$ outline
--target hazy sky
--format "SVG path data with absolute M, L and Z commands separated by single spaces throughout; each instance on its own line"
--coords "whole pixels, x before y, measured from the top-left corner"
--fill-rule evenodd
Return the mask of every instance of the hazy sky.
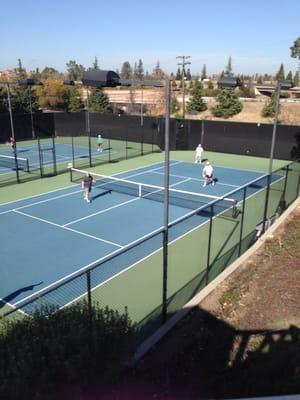
M 127 0 L 25 0 L 2 0 L 0 4 L 1 19 L 0 30 L 0 70 L 16 68 L 19 57 L 27 71 L 37 67 L 41 70 L 46 66 L 53 67 L 63 72 L 69 60 L 74 60 L 85 67 L 91 67 L 96 55 L 102 69 L 120 69 L 124 61 L 129 61 L 132 65 L 141 58 L 145 69 L 151 73 L 158 59 L 162 69 L 168 72 L 176 72 L 178 67 L 176 56 L 183 55 L 191 56 L 189 67 L 192 73 L 199 73 L 205 63 L 208 75 L 222 71 L 231 55 L 234 73 L 276 73 L 283 62 L 286 74 L 290 69 L 294 73 L 298 66 L 298 60 L 290 57 L 290 47 L 300 34 L 300 0 L 217 0 L 213 1 L 195 0 L 186 1 L 156 0 L 143 1 Z

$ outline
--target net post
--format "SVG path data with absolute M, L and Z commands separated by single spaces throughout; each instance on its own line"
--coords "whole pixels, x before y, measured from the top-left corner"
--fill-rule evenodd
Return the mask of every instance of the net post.
M 139 194 L 140 199 L 142 196 L 142 184 L 139 184 L 138 188 Z
M 56 152 L 55 135 L 52 134 L 52 149 L 53 161 L 54 175 L 57 175 L 57 167 Z

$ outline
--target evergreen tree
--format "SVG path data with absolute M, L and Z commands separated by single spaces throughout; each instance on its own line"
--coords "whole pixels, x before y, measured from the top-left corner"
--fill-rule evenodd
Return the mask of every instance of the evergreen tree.
M 130 64 L 129 61 L 125 61 L 122 66 L 120 74 L 120 77 L 123 79 L 131 79 L 132 77 L 132 69 Z
M 62 74 L 59 71 L 52 67 L 45 67 L 41 73 L 41 79 L 45 80 L 52 79 L 57 80 L 62 78 Z
M 176 74 L 176 80 L 181 80 L 181 71 L 179 66 Z
M 139 59 L 136 69 L 136 75 L 138 80 L 143 80 L 144 76 L 144 70 L 143 63 L 141 59 Z
M 231 76 L 233 75 L 232 66 L 232 59 L 230 55 L 228 61 L 226 68 L 225 66 L 225 73 L 223 73 L 227 76 Z
M 297 71 L 294 76 L 293 80 L 293 84 L 294 86 L 298 86 L 300 85 L 299 72 Z
M 19 67 L 15 68 L 15 72 L 18 74 L 19 78 L 23 78 L 26 77 L 26 69 L 24 68 L 23 67 L 21 59 L 18 59 L 18 66 Z
M 172 96 L 170 106 L 170 110 L 171 114 L 173 114 L 179 111 L 180 107 L 177 99 L 175 96 Z
M 261 112 L 262 117 L 274 117 L 275 113 L 275 104 L 276 92 L 274 92 L 268 102 L 266 103 Z
M 281 82 L 285 80 L 285 77 L 284 68 L 283 64 L 281 64 L 279 69 L 276 75 L 275 76 L 276 81 Z
M 39 108 L 38 102 L 35 90 L 25 86 L 14 86 L 12 91 L 11 94 L 11 103 L 12 109 L 14 112 L 23 113 L 30 113 L 31 111 L 36 112 Z M 30 106 L 31 103 L 31 108 Z
M 186 73 L 186 79 L 189 81 L 191 81 L 192 77 L 190 71 L 189 67 Z
M 293 46 L 290 47 L 291 53 L 291 57 L 294 58 L 298 58 L 299 63 L 298 70 L 299 75 L 300 73 L 300 37 L 299 37 L 294 41 Z
M 202 69 L 201 72 L 201 80 L 203 80 L 207 78 L 207 76 L 206 65 L 204 64 Z
M 81 98 L 79 90 L 77 86 L 71 86 L 73 87 L 69 87 L 69 96 L 68 111 L 71 112 L 76 112 L 80 111 L 84 109 L 84 104 Z
M 93 69 L 100 70 L 99 63 L 98 62 L 98 58 L 95 56 L 93 64 Z
M 164 77 L 164 73 L 161 68 L 160 66 L 160 62 L 158 60 L 152 74 L 153 78 L 157 80 L 162 80 Z
M 70 60 L 67 64 L 66 62 L 68 77 L 71 81 L 72 80 L 76 81 L 81 79 L 85 70 L 85 69 L 81 64 L 77 64 L 75 60 Z
M 187 111 L 190 112 L 199 112 L 203 111 L 207 109 L 207 107 L 202 97 L 202 85 L 199 83 L 197 83 L 192 90 L 191 93 L 192 96 L 190 100 L 187 104 Z
M 91 91 L 89 99 L 89 107 L 90 111 L 103 113 L 108 111 L 109 109 L 109 101 L 107 96 L 103 91 L 102 89 L 96 88 L 92 88 Z
M 212 112 L 214 116 L 228 118 L 239 113 L 242 109 L 242 104 L 239 100 L 237 95 L 233 89 L 221 89 L 217 97 L 218 104 L 214 107 L 212 107 Z
M 5 88 L 1 87 L 0 88 L 0 114 L 8 112 L 7 99 L 7 93 Z
M 291 71 L 290 70 L 286 77 L 286 80 L 292 82 L 293 80 L 293 75 Z

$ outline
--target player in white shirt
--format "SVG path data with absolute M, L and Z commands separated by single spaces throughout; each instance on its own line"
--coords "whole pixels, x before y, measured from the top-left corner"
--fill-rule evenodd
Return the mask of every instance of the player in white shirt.
M 204 168 L 203 169 L 202 174 L 204 181 L 203 187 L 205 187 L 208 183 L 212 183 L 212 185 L 215 185 L 215 181 L 213 178 L 214 170 L 211 164 L 207 161 Z
M 199 144 L 196 149 L 195 162 L 196 163 L 202 163 L 202 155 L 204 150 L 201 144 Z

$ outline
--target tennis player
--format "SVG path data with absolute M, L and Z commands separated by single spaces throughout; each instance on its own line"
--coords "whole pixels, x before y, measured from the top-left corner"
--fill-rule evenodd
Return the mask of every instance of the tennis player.
M 11 147 L 13 151 L 14 150 L 16 146 L 15 139 L 11 136 L 9 139 L 8 143 Z
M 84 177 L 82 181 L 83 196 L 84 200 L 90 203 L 89 195 L 91 191 L 92 187 L 92 183 L 96 181 L 94 179 L 92 176 L 89 172 L 87 172 Z
M 209 161 L 207 161 L 204 168 L 203 167 L 202 176 L 204 180 L 203 188 L 204 187 L 209 183 L 212 183 L 212 185 L 215 185 L 215 181 L 213 177 L 214 173 L 214 170 L 212 166 Z
M 102 152 L 103 150 L 103 139 L 101 134 L 98 134 L 97 139 L 97 150 L 98 152 Z
M 202 155 L 204 150 L 201 144 L 198 144 L 198 145 L 196 149 L 195 159 L 195 163 L 202 163 Z

